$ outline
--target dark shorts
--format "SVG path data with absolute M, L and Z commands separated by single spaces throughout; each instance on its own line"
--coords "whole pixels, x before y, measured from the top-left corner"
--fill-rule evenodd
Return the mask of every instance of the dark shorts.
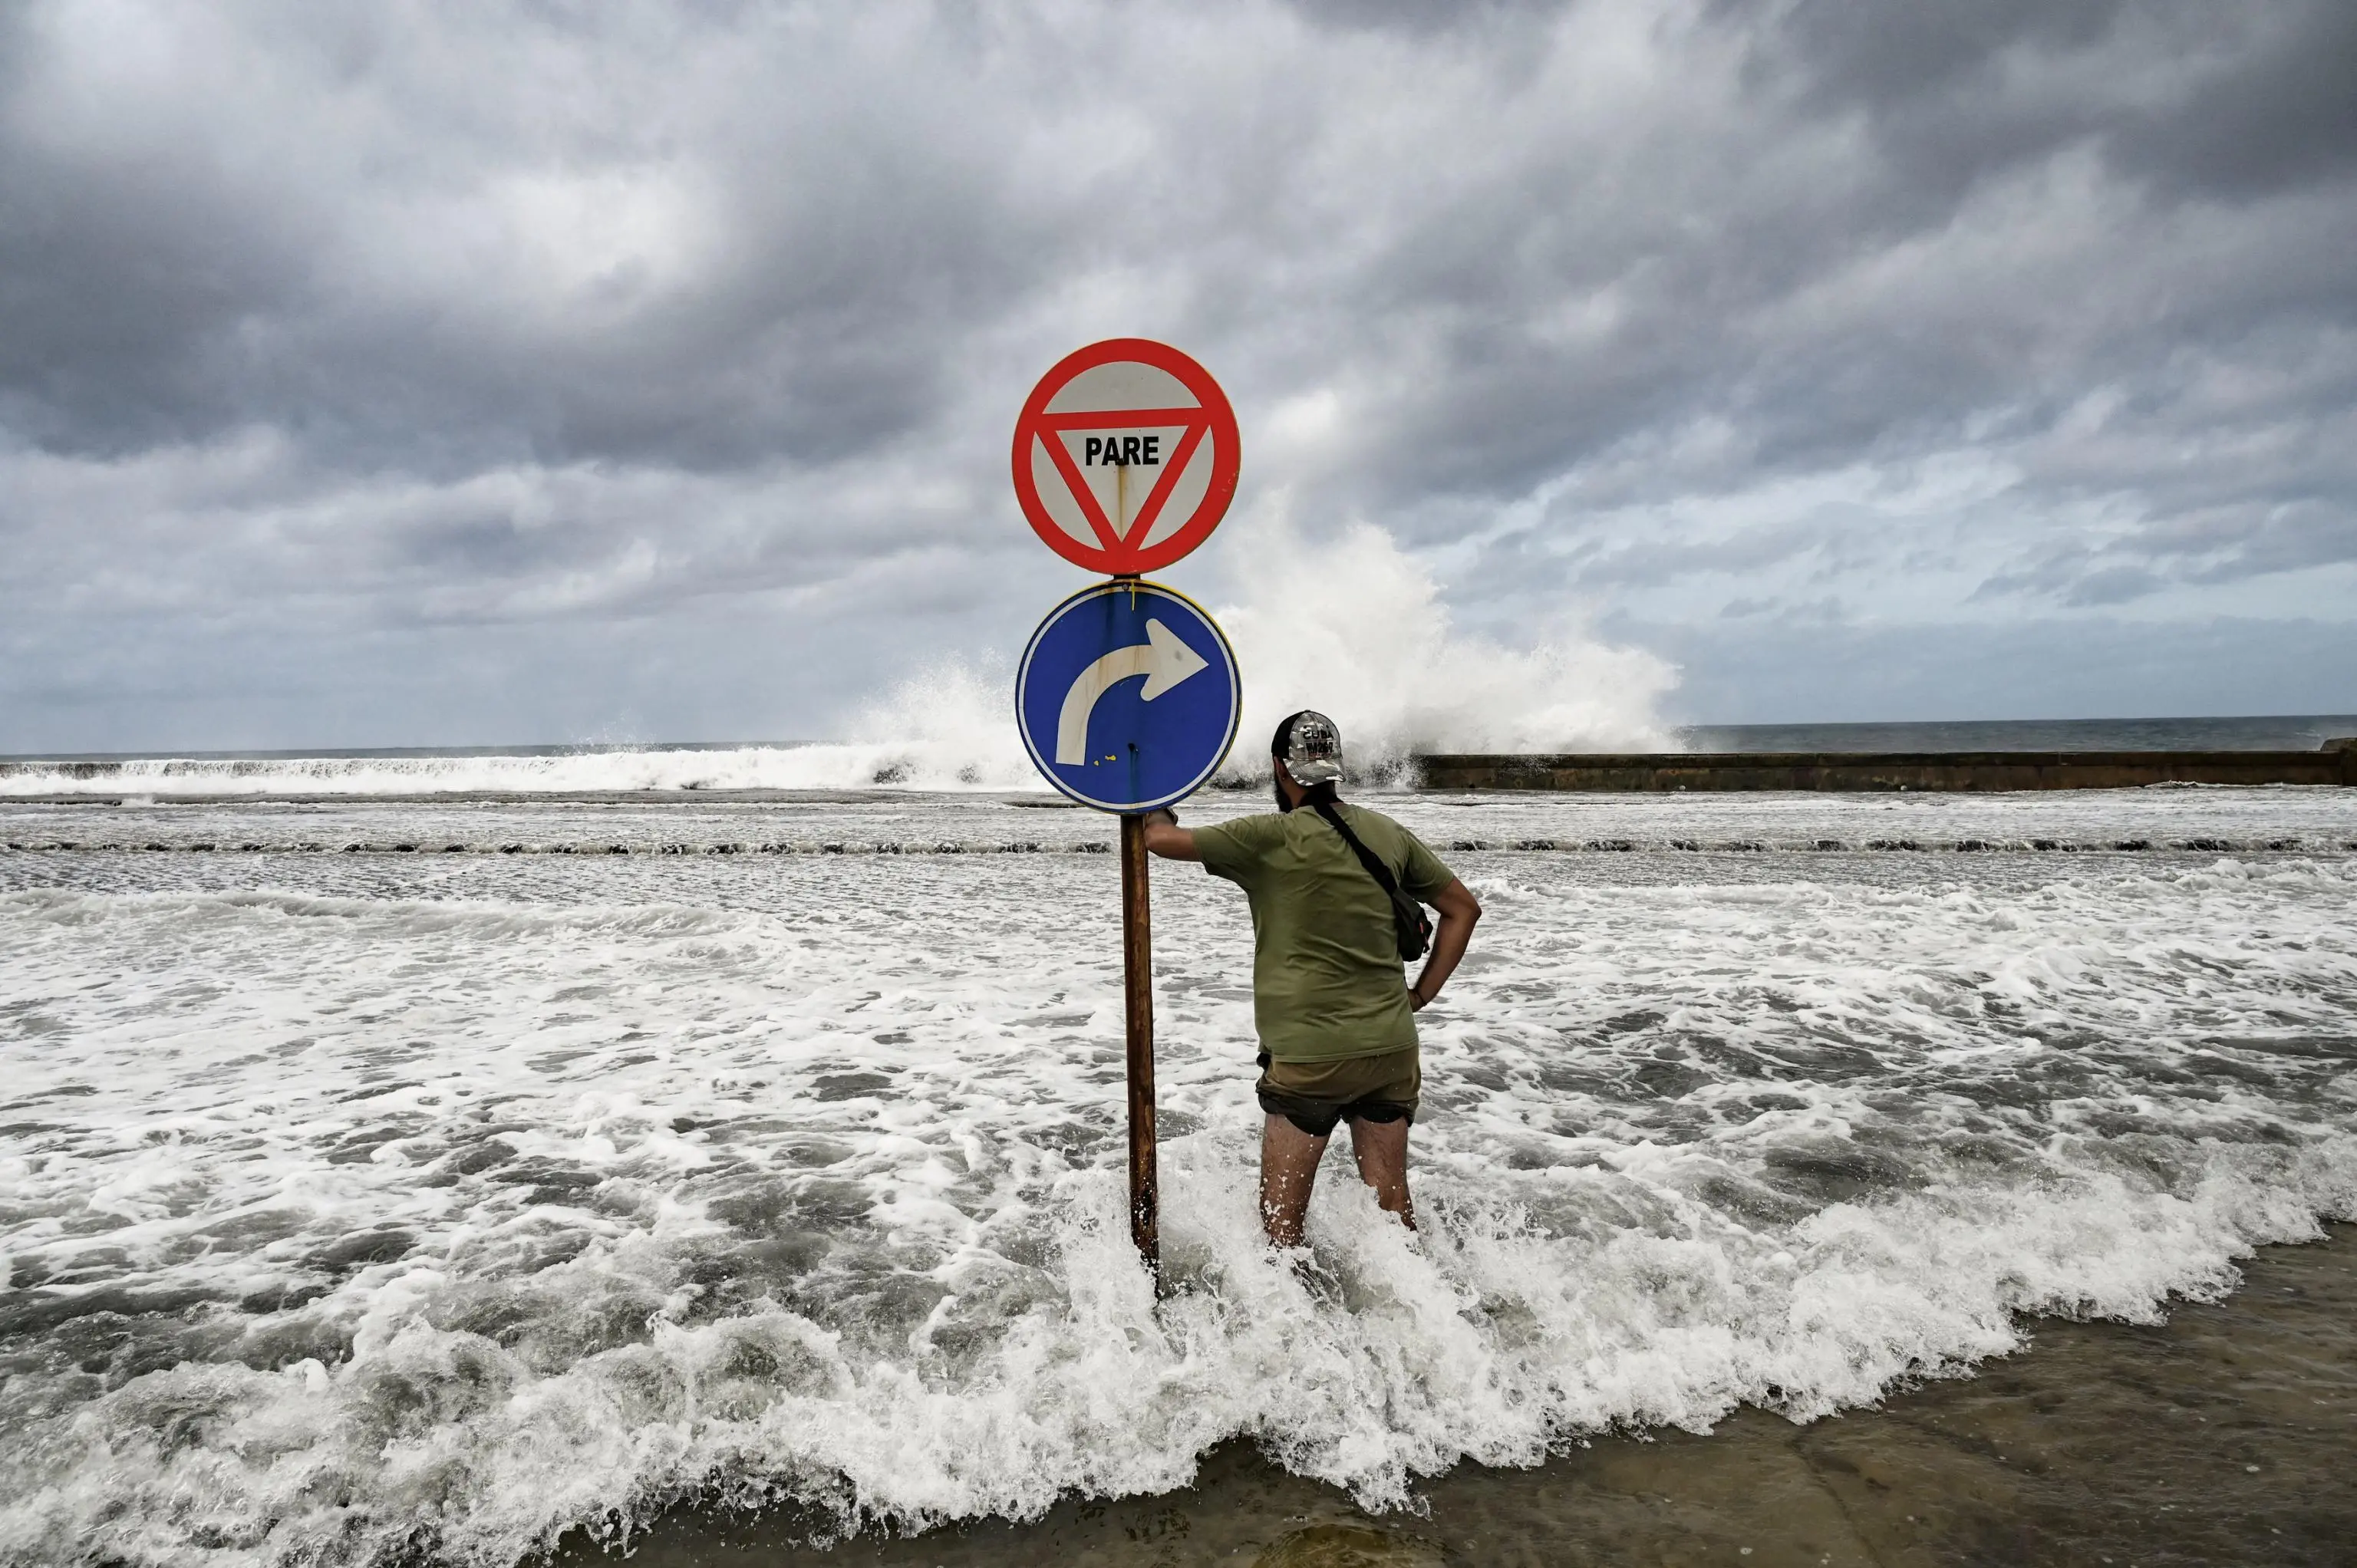
M 1412 1122 L 1421 1096 L 1420 1049 L 1412 1047 L 1376 1055 L 1312 1062 L 1274 1061 L 1265 1051 L 1256 1058 L 1263 1072 L 1255 1087 L 1260 1103 L 1265 1112 L 1284 1116 L 1303 1133 L 1314 1137 L 1329 1137 L 1340 1121 Z

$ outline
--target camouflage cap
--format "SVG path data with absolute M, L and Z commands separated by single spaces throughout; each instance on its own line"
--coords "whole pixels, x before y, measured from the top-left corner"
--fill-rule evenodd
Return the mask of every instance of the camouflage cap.
M 1308 788 L 1339 779 L 1342 775 L 1340 741 L 1338 727 L 1331 719 L 1317 712 L 1305 710 L 1289 720 L 1283 744 L 1277 754 L 1296 784 Z

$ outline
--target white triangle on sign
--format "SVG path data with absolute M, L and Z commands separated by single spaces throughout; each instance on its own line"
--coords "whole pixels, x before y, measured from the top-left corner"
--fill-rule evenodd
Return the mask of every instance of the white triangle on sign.
M 1148 498 L 1180 449 L 1188 429 L 1184 424 L 1125 426 L 1102 430 L 1057 432 L 1117 538 L 1128 542 Z M 1168 501 L 1152 521 L 1158 524 L 1172 510 Z M 1189 468 L 1196 466 L 1190 452 Z

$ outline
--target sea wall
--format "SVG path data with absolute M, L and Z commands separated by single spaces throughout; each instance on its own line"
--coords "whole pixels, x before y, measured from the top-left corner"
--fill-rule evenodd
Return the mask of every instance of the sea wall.
M 1499 789 L 1613 792 L 1817 790 L 1822 791 L 2000 791 L 2129 788 L 2172 783 L 2251 786 L 2273 784 L 2357 786 L 2357 740 L 2342 739 L 2314 751 L 2029 752 L 1544 755 L 1474 754 L 1419 756 L 1421 787 L 1432 790 Z

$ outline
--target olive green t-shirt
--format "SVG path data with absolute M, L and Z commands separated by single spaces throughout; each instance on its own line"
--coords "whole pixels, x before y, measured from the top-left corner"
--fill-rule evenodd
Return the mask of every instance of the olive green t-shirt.
M 1339 834 L 1311 807 L 1287 812 L 1254 815 L 1194 831 L 1194 843 L 1209 873 L 1239 884 L 1248 896 L 1255 936 L 1254 986 L 1255 1020 L 1261 1046 L 1274 1060 L 1327 1061 L 1405 1048 L 1417 1045 L 1391 902 Z M 1454 879 L 1448 868 L 1413 833 L 1381 813 L 1343 803 L 1338 809 L 1360 839 L 1393 873 L 1405 891 L 1427 902 Z

